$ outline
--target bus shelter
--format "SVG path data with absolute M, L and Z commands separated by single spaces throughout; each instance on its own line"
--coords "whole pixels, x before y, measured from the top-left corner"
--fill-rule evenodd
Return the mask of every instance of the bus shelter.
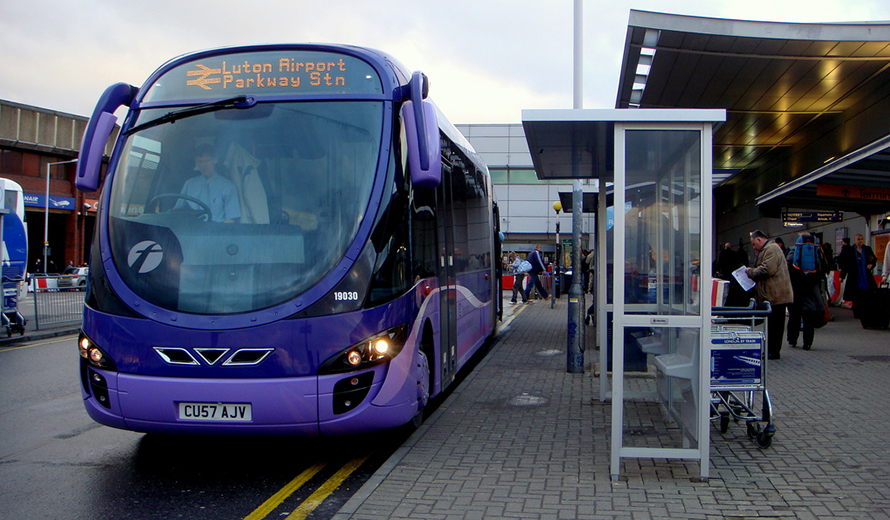
M 600 188 L 596 230 L 597 326 L 602 399 L 611 398 L 611 478 L 618 479 L 622 458 L 686 459 L 699 461 L 701 478 L 709 477 L 710 362 L 711 330 L 712 196 L 712 133 L 715 125 L 725 120 L 725 110 L 636 109 L 576 110 L 523 110 L 523 124 L 539 179 L 598 179 Z M 633 350 L 644 355 L 646 372 L 656 377 L 626 377 L 625 360 Z M 638 418 L 639 407 L 661 405 L 665 424 L 641 424 Z

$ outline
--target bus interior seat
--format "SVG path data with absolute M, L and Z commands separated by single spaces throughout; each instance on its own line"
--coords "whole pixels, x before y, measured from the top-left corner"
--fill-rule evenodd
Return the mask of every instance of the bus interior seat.
M 267 191 L 264 186 L 257 168 L 253 166 L 249 166 L 242 172 L 241 185 L 241 189 L 242 223 L 266 224 L 270 224 L 270 214 L 267 195 Z
M 230 178 L 235 185 L 239 196 L 241 211 L 241 223 L 252 224 L 270 224 L 270 214 L 268 202 L 267 190 L 260 176 L 259 169 L 261 161 L 240 144 L 233 142 L 229 147 L 224 162 Z

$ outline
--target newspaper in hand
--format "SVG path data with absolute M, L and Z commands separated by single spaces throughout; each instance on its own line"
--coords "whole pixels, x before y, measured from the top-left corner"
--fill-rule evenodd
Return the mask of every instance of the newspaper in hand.
M 732 273 L 733 276 L 739 283 L 745 291 L 748 291 L 754 287 L 756 283 L 747 275 L 745 266 L 741 266 Z

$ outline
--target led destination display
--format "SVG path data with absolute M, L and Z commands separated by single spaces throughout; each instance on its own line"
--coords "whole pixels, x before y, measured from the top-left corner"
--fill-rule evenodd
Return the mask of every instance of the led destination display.
M 382 94 L 382 87 L 378 75 L 368 63 L 358 58 L 340 54 L 319 52 L 277 51 L 273 52 L 228 54 L 202 58 L 173 68 L 152 84 L 143 102 L 150 102 L 197 99 L 219 96 L 242 95 L 342 94 L 358 93 L 371 94 Z

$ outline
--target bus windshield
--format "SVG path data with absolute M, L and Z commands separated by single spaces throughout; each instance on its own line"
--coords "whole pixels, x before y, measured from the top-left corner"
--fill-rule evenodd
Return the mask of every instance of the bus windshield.
M 341 260 L 367 212 L 380 152 L 384 103 L 370 101 L 266 102 L 247 108 L 233 107 L 148 126 L 127 136 L 112 179 L 108 226 L 113 261 L 128 287 L 150 303 L 172 311 L 208 315 L 243 313 L 271 307 L 295 298 L 319 282 Z M 170 109 L 142 110 L 134 126 L 163 117 Z

